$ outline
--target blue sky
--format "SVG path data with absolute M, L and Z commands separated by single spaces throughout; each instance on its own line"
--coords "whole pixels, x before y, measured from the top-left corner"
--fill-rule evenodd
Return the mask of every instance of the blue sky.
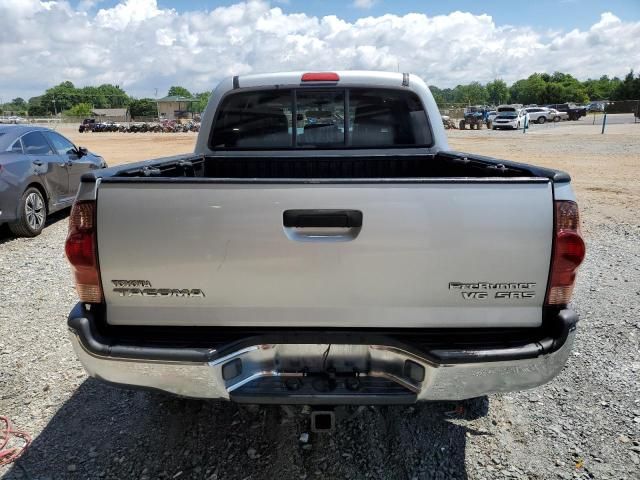
M 491 15 L 497 24 L 524 25 L 539 29 L 546 28 L 568 30 L 575 28 L 586 28 L 596 22 L 603 11 L 608 11 L 626 21 L 640 20 L 640 0 L 483 0 L 460 0 L 454 1 L 432 0 L 383 0 L 363 1 L 373 5 L 369 8 L 357 8 L 352 0 L 274 0 L 271 5 L 281 7 L 286 13 L 304 13 L 315 16 L 336 15 L 348 21 L 353 21 L 364 16 L 377 16 L 389 13 L 402 15 L 413 12 L 424 13 L 428 15 L 444 15 L 457 10 L 468 12 L 478 15 L 485 14 Z M 219 6 L 225 6 L 237 3 L 238 0 L 158 0 L 158 5 L 163 8 L 172 8 L 178 11 L 211 10 Z M 104 0 L 97 3 L 99 8 L 108 8 L 118 3 L 118 0 Z M 71 3 L 79 4 L 80 0 Z
M 640 73 L 640 0 L 529 0 L 495 1 L 323 0 L 251 0 L 196 0 L 184 1 L 154 0 L 0 0 L 0 96 L 6 98 L 35 96 L 54 84 L 69 80 L 78 85 L 118 84 L 137 97 L 153 97 L 157 88 L 162 96 L 171 85 L 181 85 L 197 93 L 212 89 L 224 77 L 276 71 L 349 69 L 412 72 L 422 77 L 427 83 L 444 88 L 475 81 L 485 83 L 500 77 L 508 83 L 539 73 L 567 72 L 582 80 L 605 75 L 623 77 L 632 69 Z

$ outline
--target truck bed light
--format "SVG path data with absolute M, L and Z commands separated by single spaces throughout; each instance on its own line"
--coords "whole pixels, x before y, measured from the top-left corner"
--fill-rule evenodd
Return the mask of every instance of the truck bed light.
M 334 72 L 311 72 L 309 73 L 303 73 L 301 80 L 303 82 L 325 82 L 323 81 L 332 82 L 337 82 L 341 79 L 338 74 Z

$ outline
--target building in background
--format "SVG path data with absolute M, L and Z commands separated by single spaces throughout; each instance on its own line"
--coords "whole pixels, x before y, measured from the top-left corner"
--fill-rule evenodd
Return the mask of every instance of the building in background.
M 190 118 L 193 118 L 193 113 L 189 107 L 192 103 L 197 103 L 198 99 L 179 96 L 168 96 L 157 100 L 158 111 L 158 115 L 160 119 L 174 120 Z

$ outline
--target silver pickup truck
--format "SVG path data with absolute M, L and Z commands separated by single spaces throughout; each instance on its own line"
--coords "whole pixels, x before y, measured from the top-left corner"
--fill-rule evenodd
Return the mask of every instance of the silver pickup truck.
M 313 404 L 400 404 L 426 400 L 458 400 L 539 386 L 555 377 L 565 365 L 574 337 L 578 316 L 568 307 L 578 268 L 585 253 L 574 196 L 567 173 L 514 162 L 450 151 L 436 104 L 426 84 L 414 74 L 347 71 L 236 76 L 222 81 L 210 97 L 194 153 L 123 165 L 84 175 L 70 218 L 66 252 L 74 273 L 80 300 L 67 320 L 75 351 L 91 376 L 118 385 L 152 388 L 188 397 L 226 399 L 246 403 Z

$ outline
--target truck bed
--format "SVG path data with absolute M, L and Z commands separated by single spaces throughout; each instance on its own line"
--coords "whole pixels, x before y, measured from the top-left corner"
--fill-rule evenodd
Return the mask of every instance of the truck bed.
M 571 179 L 565 172 L 481 156 L 457 152 L 440 152 L 436 154 L 410 154 L 400 155 L 352 153 L 348 156 L 327 154 L 301 155 L 298 151 L 298 155 L 218 155 L 214 156 L 186 155 L 135 163 L 106 170 L 100 174 L 107 181 L 138 178 L 167 180 L 187 177 L 198 179 L 253 179 L 257 180 L 276 179 L 301 180 L 326 179 L 355 180 L 366 179 L 382 181 L 392 179 L 485 178 L 543 177 L 558 182 L 567 182 Z

